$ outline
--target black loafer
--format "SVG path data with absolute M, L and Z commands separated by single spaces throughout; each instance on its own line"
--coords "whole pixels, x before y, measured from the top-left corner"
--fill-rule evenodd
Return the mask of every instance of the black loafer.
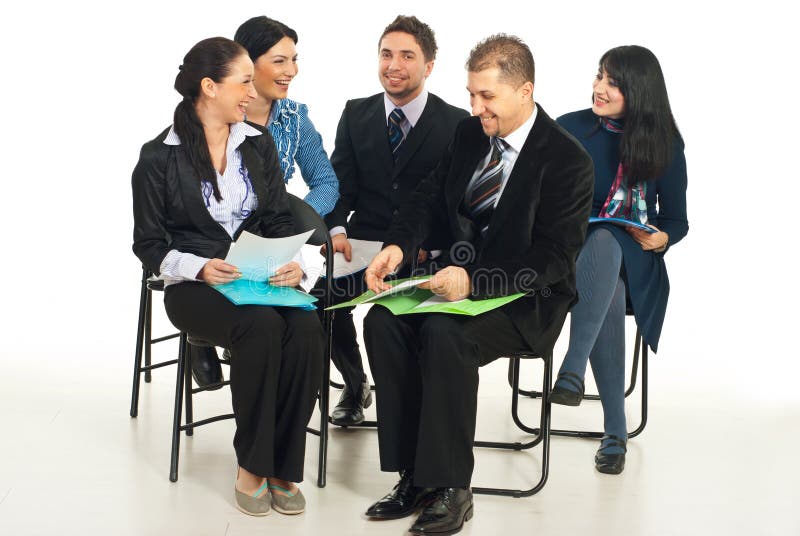
M 364 421 L 364 409 L 369 407 L 372 403 L 372 396 L 369 383 L 366 381 L 361 384 L 359 393 L 355 395 L 346 384 L 339 399 L 331 414 L 331 423 L 338 426 L 352 426 L 360 424 Z
M 557 378 L 556 385 L 560 381 L 570 384 L 575 390 L 568 389 L 558 385 L 554 386 L 551 391 L 549 399 L 551 403 L 570 406 L 579 406 L 584 396 L 585 387 L 583 379 L 579 376 L 570 372 L 560 372 Z
M 429 534 L 442 535 L 448 535 L 457 533 L 462 529 L 465 522 L 472 518 L 473 512 L 473 502 L 471 490 L 466 488 L 441 488 L 436 490 L 433 502 L 426 507 L 409 530 L 412 534 L 425 535 Z
M 206 390 L 215 390 L 222 387 L 221 383 L 223 380 L 222 368 L 214 347 L 199 347 L 190 344 L 188 347 L 190 359 L 192 376 L 199 387 L 213 386 Z
M 405 517 L 413 513 L 422 505 L 430 501 L 434 489 L 417 487 L 413 485 L 413 473 L 409 471 L 402 471 L 400 480 L 390 493 L 369 507 L 365 515 L 374 519 L 397 519 Z
M 617 436 L 613 435 L 604 435 L 601 441 L 601 446 L 598 450 L 595 457 L 595 466 L 598 471 L 605 474 L 619 474 L 624 470 L 625 460 L 625 453 L 627 451 L 626 442 Z M 602 451 L 610 447 L 621 447 L 625 452 L 608 454 Z

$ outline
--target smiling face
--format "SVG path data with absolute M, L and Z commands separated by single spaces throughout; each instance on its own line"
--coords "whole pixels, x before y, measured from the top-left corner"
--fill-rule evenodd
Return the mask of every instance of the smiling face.
M 610 119 L 619 119 L 623 117 L 625 113 L 625 98 L 618 86 L 617 81 L 610 77 L 605 69 L 601 68 L 598 72 L 593 83 L 593 97 L 592 110 L 598 116 Z
M 525 82 L 516 89 L 513 84 L 502 81 L 498 67 L 492 67 L 476 72 L 468 71 L 468 82 L 467 89 L 470 95 L 470 103 L 472 110 L 472 115 L 479 117 L 484 133 L 489 136 L 505 137 L 521 126 L 530 116 L 533 110 L 533 102 L 532 98 L 533 86 L 532 82 Z
M 298 73 L 297 54 L 294 41 L 289 37 L 285 37 L 256 59 L 255 66 L 255 86 L 259 95 L 270 102 L 286 98 L 288 94 L 289 84 Z
M 253 84 L 254 70 L 253 64 L 247 54 L 241 54 L 229 65 L 230 73 L 219 82 L 215 83 L 207 77 L 201 81 L 201 86 L 206 97 L 209 107 L 221 121 L 229 124 L 244 121 L 247 106 L 258 96 Z
M 379 47 L 379 78 L 386 93 L 395 105 L 401 106 L 411 101 L 423 91 L 425 79 L 431 74 L 434 61 L 426 61 L 423 53 L 415 38 L 410 34 L 400 31 L 387 33 L 381 40 Z

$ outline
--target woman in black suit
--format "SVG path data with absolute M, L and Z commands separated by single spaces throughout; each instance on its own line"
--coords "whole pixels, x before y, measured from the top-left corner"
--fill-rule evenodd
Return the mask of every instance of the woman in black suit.
M 602 223 L 591 225 L 577 262 L 577 288 L 580 302 L 572 309 L 569 348 L 551 395 L 552 403 L 576 406 L 582 401 L 587 360 L 591 363 L 604 411 L 604 435 L 595 459 L 597 471 L 616 475 L 624 469 L 627 435 L 624 409 L 625 327 L 626 301 L 630 304 L 646 344 L 656 351 L 666 309 L 669 287 L 664 256 L 667 250 L 687 235 L 686 196 L 687 176 L 683 142 L 672 115 L 664 79 L 658 60 L 649 49 L 638 46 L 622 46 L 610 50 L 602 56 L 594 83 L 592 108 L 567 114 L 557 119 L 558 123 L 579 140 L 591 156 L 594 164 L 595 185 L 592 216 L 619 218 L 650 226 L 654 232 Z
M 236 424 L 234 446 L 239 466 L 235 488 L 237 508 L 251 515 L 266 515 L 271 506 L 284 513 L 302 513 L 306 503 L 294 482 L 302 481 L 306 431 L 320 381 L 324 337 L 316 313 L 293 308 L 248 305 L 236 306 L 210 285 L 230 282 L 241 276 L 236 267 L 223 262 L 232 241 L 244 230 L 266 237 L 282 237 L 294 234 L 294 226 L 273 141 L 265 128 L 243 122 L 247 106 L 255 97 L 252 62 L 243 47 L 225 38 L 210 38 L 197 43 L 184 58 L 173 87 L 184 97 L 175 109 L 173 125 L 144 145 L 132 178 L 134 209 L 134 252 L 151 271 L 165 279 L 165 307 L 170 320 L 178 329 L 231 350 L 231 391 Z M 277 286 L 295 286 L 304 274 L 297 262 L 291 262 L 277 270 L 270 283 Z

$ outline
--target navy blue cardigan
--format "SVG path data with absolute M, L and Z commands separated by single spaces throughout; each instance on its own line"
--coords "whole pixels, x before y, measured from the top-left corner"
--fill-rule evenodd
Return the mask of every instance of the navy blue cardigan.
M 658 254 L 643 250 L 624 230 L 609 224 L 592 224 L 587 235 L 601 226 L 613 233 L 622 248 L 623 256 L 623 267 L 622 276 L 625 281 L 629 300 L 634 316 L 647 344 L 656 352 L 665 315 L 670 287 L 663 252 Z M 592 157 L 594 163 L 595 183 L 592 211 L 592 216 L 598 216 L 607 197 L 617 172 L 619 161 L 619 144 L 622 134 L 616 134 L 599 127 L 598 117 L 589 109 L 562 115 L 556 121 L 580 142 Z M 648 221 L 669 235 L 669 248 L 680 241 L 688 232 L 686 205 L 687 174 L 683 142 L 676 137 L 672 161 L 662 176 L 647 190 Z

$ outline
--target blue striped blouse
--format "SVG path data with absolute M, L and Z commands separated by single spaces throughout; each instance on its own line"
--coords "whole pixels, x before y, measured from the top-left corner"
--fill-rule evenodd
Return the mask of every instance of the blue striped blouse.
M 322 143 L 322 138 L 309 118 L 307 106 L 289 99 L 283 99 L 274 102 L 271 116 L 267 126 L 275 142 L 282 171 L 284 172 L 284 181 L 288 183 L 295 171 L 295 163 L 299 165 L 302 176 L 309 188 L 309 193 L 304 200 L 322 216 L 328 214 L 334 208 L 339 196 L 338 181 Z

